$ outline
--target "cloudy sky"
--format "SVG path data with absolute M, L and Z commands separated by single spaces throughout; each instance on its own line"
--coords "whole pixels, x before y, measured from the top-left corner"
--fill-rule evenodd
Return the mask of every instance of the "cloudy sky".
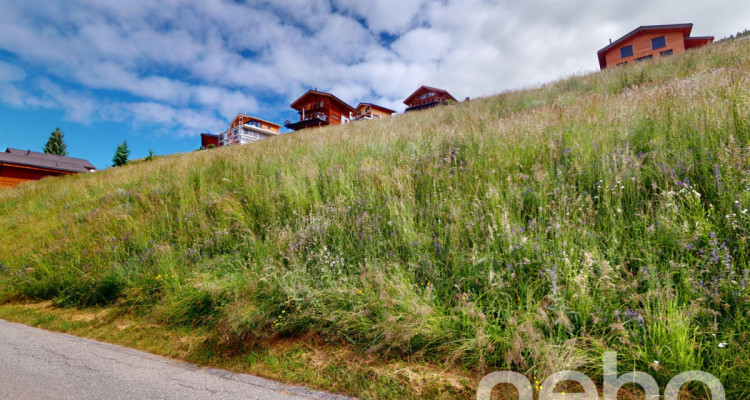
M 87 158 L 100 168 L 109 165 L 117 143 L 128 140 L 135 159 L 144 156 L 150 147 L 159 155 L 198 148 L 200 131 L 219 132 L 237 112 L 245 112 L 280 123 L 297 115 L 288 105 L 308 89 L 327 90 L 353 105 L 365 100 L 403 111 L 402 100 L 422 84 L 445 88 L 457 98 L 487 96 L 509 89 L 527 87 L 598 68 L 596 51 L 639 25 L 694 22 L 693 35 L 711 35 L 721 38 L 750 27 L 750 3 L 746 0 L 658 0 L 644 1 L 622 0 L 371 0 L 200 0 L 0 0 L 0 151 L 9 146 L 40 151 L 49 134 L 58 125 L 65 132 L 71 156 Z

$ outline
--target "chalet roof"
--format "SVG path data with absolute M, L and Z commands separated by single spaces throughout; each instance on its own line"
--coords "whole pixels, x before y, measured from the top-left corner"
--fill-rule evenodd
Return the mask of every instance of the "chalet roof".
M 304 94 L 290 105 L 291 108 L 296 109 L 299 104 L 309 95 L 314 95 L 328 97 L 333 101 L 343 106 L 348 110 L 352 112 L 357 112 L 357 110 L 352 107 L 342 100 L 332 94 L 315 90 L 310 90 Z
M 371 103 L 366 103 L 362 102 L 356 107 L 358 111 L 361 107 L 365 106 L 364 107 L 368 106 L 379 109 L 382 111 L 393 114 L 394 113 L 396 113 L 396 111 Z
M 281 127 L 281 125 L 257 117 L 242 113 L 238 113 L 231 121 L 230 124 L 236 120 L 237 118 L 241 116 L 256 120 L 264 123 L 272 125 L 277 127 Z
M 93 165 L 86 160 L 82 159 L 42 153 L 11 148 L 7 148 L 6 152 L 0 154 L 0 163 L 20 165 L 46 169 L 70 172 L 88 172 L 96 169 Z
M 204 137 L 214 137 L 219 138 L 220 136 L 219 134 L 203 133 L 201 133 L 201 136 Z
M 404 104 L 408 105 L 413 98 L 417 96 L 424 91 L 433 91 L 447 97 L 456 102 L 458 102 L 450 93 L 445 90 L 437 88 L 427 86 L 423 85 L 408 97 L 404 100 Z

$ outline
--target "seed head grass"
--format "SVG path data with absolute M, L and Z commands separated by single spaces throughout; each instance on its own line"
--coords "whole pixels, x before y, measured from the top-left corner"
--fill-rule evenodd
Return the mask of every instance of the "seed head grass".
M 166 324 L 204 326 L 222 346 L 235 349 L 276 338 L 313 335 L 331 343 L 350 343 L 363 353 L 446 364 L 481 372 L 506 368 L 541 377 L 563 369 L 575 369 L 600 378 L 603 351 L 617 351 L 621 371 L 636 369 L 652 374 L 663 387 L 678 372 L 700 368 L 721 379 L 730 398 L 750 398 L 750 290 L 747 242 L 750 228 L 750 40 L 731 40 L 676 56 L 568 78 L 538 87 L 376 121 L 302 131 L 257 143 L 162 157 L 151 162 L 62 178 L 45 179 L 0 192 L 0 299 L 51 299 L 59 306 L 115 305 Z

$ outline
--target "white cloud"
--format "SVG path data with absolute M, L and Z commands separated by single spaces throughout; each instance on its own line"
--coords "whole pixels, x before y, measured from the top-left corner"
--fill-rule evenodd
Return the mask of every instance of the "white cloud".
M 116 120 L 179 126 L 197 131 L 214 129 L 237 112 L 286 114 L 290 109 L 272 109 L 269 105 L 292 101 L 309 88 L 330 91 L 347 102 L 374 101 L 402 110 L 401 100 L 422 84 L 446 88 L 457 98 L 482 96 L 552 80 L 573 73 L 598 69 L 596 50 L 639 25 L 684 22 L 695 22 L 694 35 L 725 36 L 748 27 L 745 16 L 750 14 L 750 1 L 728 0 L 719 7 L 709 2 L 664 0 L 635 5 L 631 1 L 557 0 L 534 0 L 523 2 L 504 0 L 383 0 L 366 2 L 355 0 L 255 0 L 245 4 L 231 0 L 188 1 L 184 0 L 89 0 L 27 1 L 0 0 L 0 50 L 13 57 L 0 58 L 0 100 L 17 108 L 60 108 L 74 120 Z
M 367 25 L 373 32 L 378 33 L 400 34 L 404 33 L 418 22 L 427 2 L 423 0 L 390 0 L 370 1 L 348 0 L 334 0 L 334 4 L 341 9 L 350 12 L 354 15 L 365 20 Z
M 410 31 L 393 43 L 391 47 L 404 61 L 411 62 L 434 62 L 439 60 L 446 56 L 451 47 L 451 38 L 448 32 L 443 31 L 431 28 L 419 28 Z

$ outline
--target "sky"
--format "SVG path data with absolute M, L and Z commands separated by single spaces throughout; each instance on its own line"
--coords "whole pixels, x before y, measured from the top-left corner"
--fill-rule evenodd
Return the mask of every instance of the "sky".
M 240 111 L 281 124 L 299 117 L 288 105 L 310 88 L 330 92 L 354 106 L 363 101 L 403 111 L 405 98 L 423 84 L 446 89 L 458 99 L 482 97 L 598 70 L 596 51 L 640 25 L 693 22 L 693 36 L 713 35 L 718 39 L 749 28 L 750 3 L 746 0 L 527 0 L 246 0 L 0 0 L 0 152 L 9 147 L 40 151 L 56 126 L 62 128 L 70 156 L 85 158 L 101 169 L 110 166 L 117 144 L 127 141 L 133 158 L 143 158 L 151 148 L 157 155 L 191 151 L 200 147 L 200 132 L 220 133 Z

